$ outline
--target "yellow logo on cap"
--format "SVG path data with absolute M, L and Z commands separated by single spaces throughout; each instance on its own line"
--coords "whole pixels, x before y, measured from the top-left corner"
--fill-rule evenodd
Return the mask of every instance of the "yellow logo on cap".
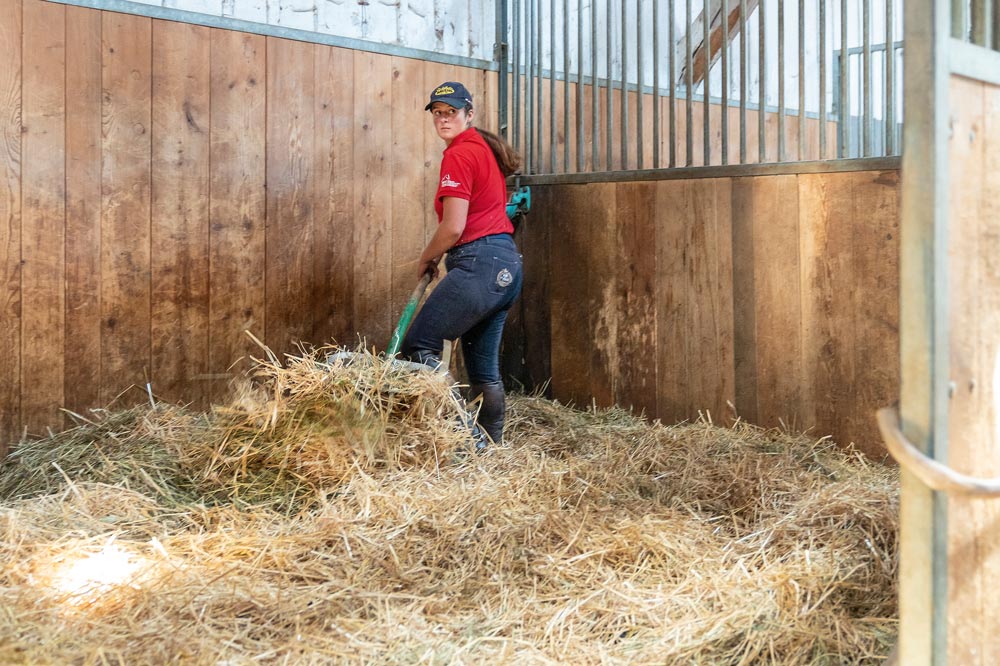
M 453 94 L 455 91 L 453 87 L 447 86 L 441 86 L 435 90 L 434 95 L 439 96 L 449 94 Z

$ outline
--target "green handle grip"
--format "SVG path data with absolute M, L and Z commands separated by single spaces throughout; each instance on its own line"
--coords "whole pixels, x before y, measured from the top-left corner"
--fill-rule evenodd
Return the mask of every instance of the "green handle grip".
M 398 323 L 393 333 L 386 355 L 392 359 L 399 351 L 403 337 L 414 315 L 419 302 L 422 297 L 432 278 L 430 273 L 425 273 L 413 291 L 405 307 Z

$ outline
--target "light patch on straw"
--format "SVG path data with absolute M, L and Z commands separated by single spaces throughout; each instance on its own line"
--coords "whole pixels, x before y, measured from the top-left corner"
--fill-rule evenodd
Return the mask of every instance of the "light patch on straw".
M 92 603 L 102 596 L 123 585 L 138 587 L 132 583 L 138 572 L 146 565 L 145 558 L 127 550 L 112 541 L 106 544 L 99 552 L 87 554 L 67 561 L 53 575 L 51 583 L 52 587 L 65 594 L 70 602 L 79 605 Z

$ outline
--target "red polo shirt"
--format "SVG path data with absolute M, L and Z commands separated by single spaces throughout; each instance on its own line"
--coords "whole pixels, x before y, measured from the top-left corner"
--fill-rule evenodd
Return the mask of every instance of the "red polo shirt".
M 460 245 L 488 235 L 503 233 L 513 233 L 513 226 L 506 214 L 506 184 L 492 151 L 480 134 L 473 128 L 469 128 L 454 138 L 444 151 L 441 164 L 439 185 L 435 199 L 435 209 L 440 223 L 443 216 L 443 197 L 456 197 L 469 201 L 469 210 L 465 230 L 456 245 Z

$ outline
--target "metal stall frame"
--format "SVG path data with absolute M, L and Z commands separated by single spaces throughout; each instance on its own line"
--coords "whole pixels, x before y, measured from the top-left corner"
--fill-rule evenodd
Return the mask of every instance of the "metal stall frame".
M 932 0 L 905 3 L 905 88 L 907 116 L 903 136 L 900 269 L 900 345 L 901 385 L 899 429 L 923 460 L 922 464 L 948 471 L 949 400 L 951 396 L 949 270 L 949 201 L 950 80 L 955 75 L 1000 86 L 1000 54 L 992 50 L 987 29 L 975 27 L 976 15 L 970 22 L 962 2 Z M 943 666 L 948 663 L 948 558 L 947 487 L 928 484 L 917 468 L 901 460 L 899 635 L 899 663 L 908 666 Z

